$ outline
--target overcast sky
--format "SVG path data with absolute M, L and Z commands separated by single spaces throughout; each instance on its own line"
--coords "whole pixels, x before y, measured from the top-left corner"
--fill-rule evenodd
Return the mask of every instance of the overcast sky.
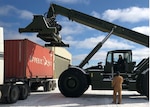
M 116 24 L 136 31 L 144 34 L 149 35 L 149 0 L 112 0 L 114 1 L 106 0 L 51 0 L 0 0 L 0 26 L 4 28 L 5 39 L 18 39 L 27 38 L 39 44 L 44 45 L 45 42 L 40 39 L 36 37 L 36 34 L 29 33 L 21 34 L 18 33 L 18 28 L 26 27 L 33 19 L 33 15 L 38 14 L 42 15 L 47 12 L 50 5 L 50 3 L 55 3 L 65 7 L 73 9 L 87 14 Z M 72 54 L 73 62 L 72 60 L 73 65 L 78 65 L 84 58 L 94 47 L 99 42 L 108 34 L 88 27 L 75 22 L 69 21 L 66 17 L 58 16 L 57 20 L 63 27 L 60 33 L 62 37 L 64 42 L 69 44 L 70 46 L 67 50 Z M 98 62 L 102 61 L 104 64 L 107 51 L 119 49 L 133 49 L 133 60 L 139 62 L 143 57 L 148 57 L 149 53 L 149 49 L 143 46 L 121 38 L 114 35 L 112 35 L 110 39 L 106 42 L 102 48 L 92 59 L 89 63 L 89 65 L 94 65 Z

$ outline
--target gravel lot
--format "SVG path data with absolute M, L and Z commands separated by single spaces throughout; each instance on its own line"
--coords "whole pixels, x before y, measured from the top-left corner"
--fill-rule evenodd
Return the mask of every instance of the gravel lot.
M 92 90 L 89 88 L 81 97 L 77 98 L 67 98 L 62 95 L 57 88 L 53 91 L 49 92 L 43 92 L 41 91 L 42 87 L 39 91 L 40 92 L 32 92 L 30 96 L 25 100 L 19 100 L 17 103 L 13 104 L 0 104 L 0 107 L 42 107 L 40 106 L 49 107 L 86 107 L 149 107 L 149 103 L 148 99 L 144 96 L 140 96 L 137 92 L 133 91 L 124 91 L 122 92 L 123 96 L 123 99 L 122 104 L 111 104 L 112 100 L 112 95 L 113 91 L 111 90 Z

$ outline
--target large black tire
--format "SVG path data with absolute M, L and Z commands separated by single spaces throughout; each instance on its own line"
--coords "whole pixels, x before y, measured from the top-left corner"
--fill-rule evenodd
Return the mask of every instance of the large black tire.
M 44 86 L 44 90 L 45 92 L 53 90 L 52 89 L 52 81 L 49 81 L 45 82 Z
M 22 84 L 18 86 L 20 91 L 19 101 L 20 100 L 28 99 L 27 98 L 28 96 L 30 91 L 29 90 L 29 86 L 26 84 Z
M 16 103 L 19 98 L 19 89 L 17 85 L 12 85 L 10 89 L 10 92 L 8 97 L 6 98 L 7 102 L 7 103 L 11 104 L 12 103 Z
M 55 90 L 56 86 L 56 81 L 54 79 L 52 82 L 52 90 Z
M 88 86 L 86 75 L 79 69 L 75 68 L 70 68 L 68 69 L 61 74 L 58 81 L 58 86 L 60 91 L 64 96 L 69 97 L 78 97 L 82 95 L 86 90 Z
M 142 86 L 140 85 L 142 85 L 142 81 L 143 77 L 141 74 L 139 74 L 136 80 L 136 88 L 138 93 L 143 94 L 142 90 Z
M 141 94 L 142 95 L 144 95 L 148 97 L 149 99 L 149 69 L 146 70 L 142 72 L 142 73 L 138 75 L 138 77 L 136 81 L 136 84 L 137 92 Z
M 142 86 L 142 90 L 143 94 L 149 98 L 149 70 L 147 68 L 147 72 L 146 70 L 144 74 L 143 73 Z

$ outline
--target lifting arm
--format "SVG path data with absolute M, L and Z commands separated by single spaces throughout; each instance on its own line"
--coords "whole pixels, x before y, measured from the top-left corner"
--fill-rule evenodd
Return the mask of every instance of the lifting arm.
M 75 21 L 77 22 L 85 25 L 96 29 L 104 32 L 110 32 L 113 27 L 116 26 L 116 28 L 113 33 L 113 34 L 126 39 L 137 43 L 143 45 L 147 47 L 149 47 L 149 36 L 136 32 L 121 26 L 105 21 L 91 16 L 77 11 L 72 9 L 68 9 L 64 7 L 54 4 L 51 4 L 51 5 L 47 14 L 47 18 L 57 17 L 55 16 L 58 14 L 59 14 L 63 16 L 68 17 L 70 20 Z
M 81 68 L 87 63 L 88 63 L 88 62 L 92 57 L 102 46 L 111 35 L 114 31 L 116 28 L 116 26 L 114 26 L 110 32 L 109 34 L 108 32 L 108 34 L 102 41 L 98 43 L 95 47 L 85 58 L 79 65 L 80 69 Z

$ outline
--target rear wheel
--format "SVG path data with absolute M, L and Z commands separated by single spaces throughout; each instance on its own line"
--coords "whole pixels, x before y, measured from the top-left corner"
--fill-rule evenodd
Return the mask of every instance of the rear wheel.
M 142 78 L 143 82 L 142 80 L 142 86 L 143 94 L 147 96 L 149 99 L 149 71 L 146 71 L 144 75 L 143 73 L 143 80 Z
M 138 76 L 136 83 L 137 92 L 141 94 L 142 95 L 144 95 L 148 97 L 149 99 L 149 69 L 148 69 L 144 71 L 140 74 Z
M 47 81 L 46 83 L 45 81 L 44 88 L 45 93 L 47 91 L 51 91 L 52 89 L 52 81 Z
M 56 86 L 56 81 L 54 79 L 52 82 L 52 90 L 55 90 Z
M 9 103 L 16 103 L 19 97 L 19 89 L 17 85 L 12 85 L 10 89 L 10 92 L 8 97 L 6 99 L 8 104 Z
M 142 89 L 141 84 L 142 86 L 142 80 L 143 76 L 140 74 L 139 74 L 136 81 L 136 88 L 138 93 L 142 94 Z
M 26 84 L 22 84 L 18 86 L 20 91 L 20 94 L 19 99 L 22 100 L 26 99 L 28 97 L 29 91 L 29 86 Z
M 86 90 L 88 86 L 86 75 L 80 70 L 76 68 L 70 68 L 68 69 L 61 74 L 58 81 L 58 85 L 59 89 L 64 96 L 69 97 L 78 97 L 82 95 Z

